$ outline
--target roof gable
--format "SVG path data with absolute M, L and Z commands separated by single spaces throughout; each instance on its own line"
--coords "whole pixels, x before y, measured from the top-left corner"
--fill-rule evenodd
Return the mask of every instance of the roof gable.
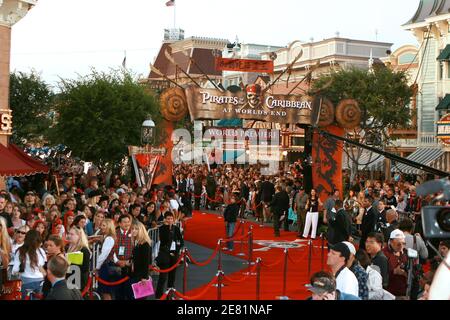
M 436 16 L 450 13 L 450 0 L 421 0 L 418 8 L 416 12 L 412 18 L 404 25 L 406 25 L 424 22 L 428 18 Z

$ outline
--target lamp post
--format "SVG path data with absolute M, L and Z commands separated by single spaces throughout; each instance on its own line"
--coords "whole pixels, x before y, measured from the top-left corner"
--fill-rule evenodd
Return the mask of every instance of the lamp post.
M 142 123 L 141 130 L 141 143 L 147 147 L 149 144 L 154 142 L 154 138 L 155 124 L 153 120 L 152 121 L 151 116 L 147 116 L 147 119 Z

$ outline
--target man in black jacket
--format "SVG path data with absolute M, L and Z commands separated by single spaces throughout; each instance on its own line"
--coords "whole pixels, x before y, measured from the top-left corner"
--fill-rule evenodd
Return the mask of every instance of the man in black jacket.
M 167 269 L 173 266 L 177 262 L 181 250 L 184 246 L 184 240 L 179 227 L 174 224 L 175 220 L 172 212 L 168 211 L 164 215 L 165 224 L 159 228 L 160 249 L 156 260 L 157 264 L 160 269 Z M 168 273 L 160 273 L 158 281 L 157 288 L 155 295 L 156 299 L 159 299 L 163 294 L 166 282 L 168 279 L 168 287 L 173 289 L 174 285 L 177 268 L 176 268 Z
M 68 268 L 68 263 L 64 257 L 56 256 L 49 260 L 47 267 L 47 276 L 51 283 L 52 287 L 47 295 L 46 300 L 82 300 L 82 297 L 80 291 L 76 289 L 69 289 L 66 282 L 65 278 Z
M 215 201 L 216 197 L 217 185 L 214 177 L 212 172 L 209 172 L 206 179 L 206 189 L 208 198 L 206 207 L 208 208 L 208 204 L 211 210 L 215 210 L 217 204 Z
M 224 216 L 224 220 L 226 224 L 226 232 L 227 238 L 232 238 L 234 233 L 236 223 L 240 208 L 238 203 L 237 202 L 236 196 L 232 196 L 230 200 L 231 203 L 228 205 L 226 207 L 223 214 Z M 232 251 L 234 246 L 232 245 L 234 245 L 233 241 L 228 241 L 226 246 L 228 247 L 223 250 L 228 250 Z
M 373 199 L 370 197 L 365 197 L 363 203 L 363 207 L 365 210 L 365 212 L 362 220 L 361 229 L 360 249 L 365 251 L 365 242 L 367 238 L 367 235 L 375 230 L 375 228 L 377 221 L 378 214 L 377 213 L 372 206 Z
M 348 219 L 347 219 L 345 210 L 343 208 L 343 202 L 339 199 L 335 200 L 334 208 L 336 211 L 335 215 L 330 217 L 329 224 L 333 229 L 334 231 L 331 238 L 330 236 L 328 239 L 329 244 L 333 245 L 345 241 L 349 241 L 351 233 L 350 225 L 348 223 Z
M 268 205 L 272 200 L 272 198 L 275 192 L 274 184 L 270 182 L 268 177 L 263 178 L 265 179 L 261 186 L 261 193 L 262 201 L 267 205 L 262 208 L 264 208 L 263 213 L 265 222 L 268 222 L 270 218 L 270 214 L 268 209 Z
M 280 185 L 277 185 L 275 194 L 273 197 L 273 199 L 267 207 L 271 207 L 273 214 L 273 224 L 275 237 L 279 237 L 280 235 L 279 229 L 280 225 L 280 217 L 284 216 L 285 220 L 287 220 L 287 215 L 289 208 L 289 197 L 286 191 L 284 191 Z

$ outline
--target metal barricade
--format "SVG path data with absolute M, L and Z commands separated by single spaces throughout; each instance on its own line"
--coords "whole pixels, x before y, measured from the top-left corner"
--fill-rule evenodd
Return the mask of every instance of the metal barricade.
M 101 252 L 101 244 L 99 243 L 94 243 L 92 247 L 92 256 L 91 263 L 90 268 L 91 266 L 91 271 L 94 271 L 96 268 L 97 262 Z M 98 281 L 93 276 L 93 286 L 94 290 L 98 288 Z
M 155 227 L 157 228 L 152 228 L 148 230 L 148 234 L 150 238 L 152 241 L 152 259 L 154 262 L 157 256 L 158 256 L 160 244 L 159 237 L 159 227 Z

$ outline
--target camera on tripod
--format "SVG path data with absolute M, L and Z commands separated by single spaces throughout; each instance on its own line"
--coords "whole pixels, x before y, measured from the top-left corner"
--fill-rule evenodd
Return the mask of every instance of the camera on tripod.
M 423 208 L 421 213 L 423 230 L 425 237 L 430 238 L 450 238 L 450 206 L 427 206 Z M 430 181 L 420 185 L 417 189 L 417 196 L 423 196 L 438 193 L 443 191 L 443 194 L 436 198 L 435 201 L 438 200 L 446 201 L 450 200 L 450 182 L 447 178 L 442 180 Z

